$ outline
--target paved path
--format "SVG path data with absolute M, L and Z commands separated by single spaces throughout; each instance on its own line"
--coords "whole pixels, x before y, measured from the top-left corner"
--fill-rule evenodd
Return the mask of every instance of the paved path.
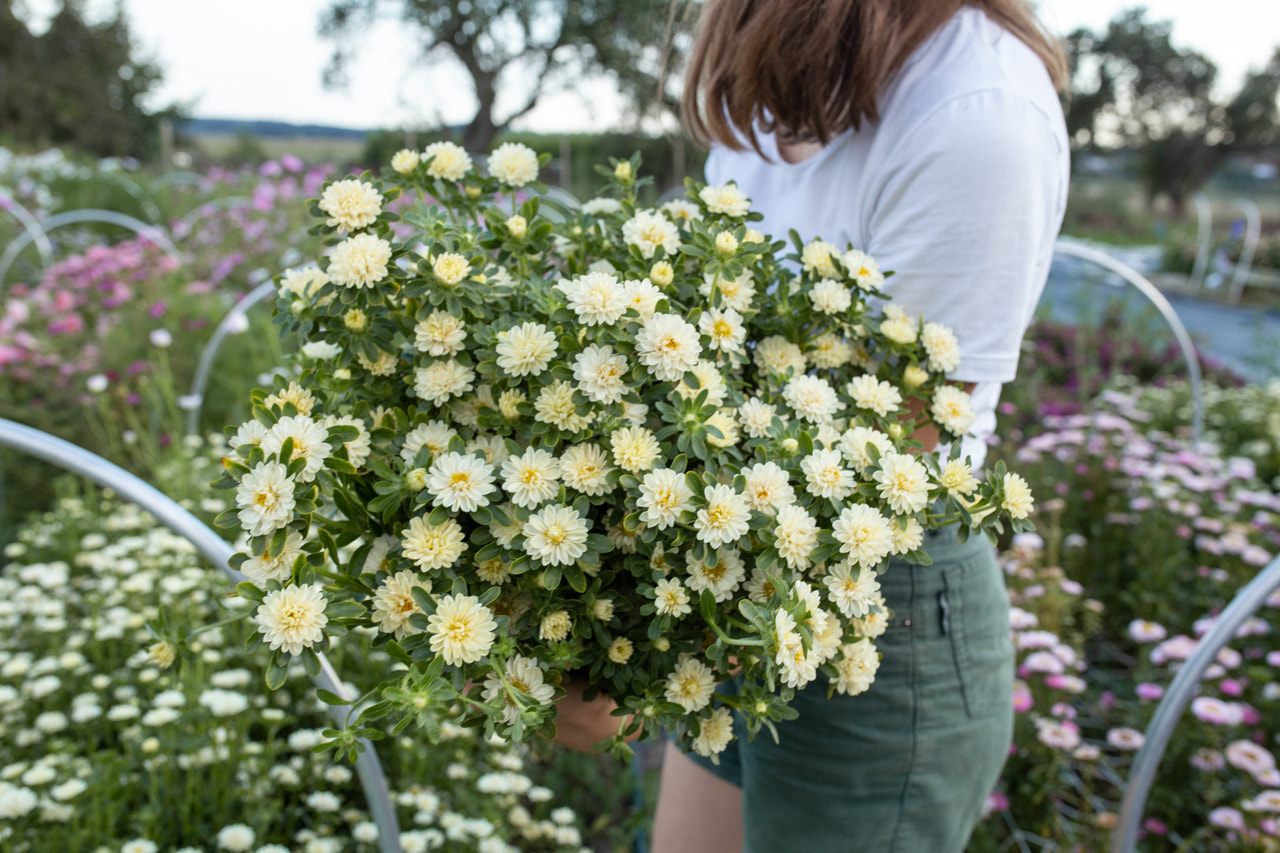
M 1166 290 L 1165 294 L 1204 355 L 1256 383 L 1280 376 L 1280 312 L 1247 307 L 1236 307 Z M 1097 266 L 1081 259 L 1061 255 L 1056 258 L 1038 312 L 1042 316 L 1069 322 L 1098 317 L 1107 301 L 1121 298 L 1126 304 L 1126 310 L 1154 315 L 1154 309 L 1146 310 L 1150 304 L 1138 291 L 1115 276 L 1101 274 Z M 1110 247 L 1091 244 L 1148 276 L 1156 271 L 1160 259 L 1160 247 Z M 1148 329 L 1149 323 L 1138 321 L 1136 328 Z

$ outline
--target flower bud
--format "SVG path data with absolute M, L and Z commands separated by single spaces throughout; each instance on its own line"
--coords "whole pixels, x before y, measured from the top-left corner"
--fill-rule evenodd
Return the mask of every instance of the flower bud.
M 904 385 L 909 389 L 916 389 L 928 380 L 929 376 L 928 372 L 916 365 L 908 365 L 904 371 L 903 376 Z
M 794 438 L 788 437 L 781 442 L 781 450 L 785 456 L 791 456 L 798 452 L 799 446 L 798 441 Z
M 338 368 L 333 373 L 334 378 L 340 381 L 346 381 L 351 379 L 351 374 L 349 368 Z
M 512 237 L 517 240 L 521 240 L 525 237 L 527 228 L 527 220 L 522 216 L 514 215 L 506 220 L 506 226 Z
M 674 271 L 672 265 L 666 261 L 659 261 L 652 266 L 648 276 L 651 282 L 656 286 L 663 289 L 672 283 L 674 276 Z
M 592 606 L 592 612 L 595 619 L 608 622 L 612 617 L 614 612 L 614 602 L 610 599 L 601 598 L 595 601 Z
M 368 322 L 366 314 L 361 310 L 357 308 L 353 308 L 344 313 L 344 324 L 346 328 L 355 333 L 363 332 L 366 328 Z
M 663 636 L 653 640 L 653 647 L 660 652 L 665 652 L 669 650 L 670 646 L 670 641 Z
M 427 471 L 423 468 L 414 468 L 405 475 L 406 482 L 413 491 L 418 492 L 422 491 L 425 487 L 427 482 Z
M 887 427 L 887 433 L 892 440 L 899 441 L 903 436 L 904 432 L 904 428 L 901 423 L 895 422 Z
M 174 664 L 177 656 L 177 649 L 171 642 L 163 640 L 153 644 L 148 650 L 147 655 L 149 662 L 161 668 L 168 668 Z
M 478 186 L 467 186 L 464 191 L 467 198 L 472 201 L 478 200 L 481 196 L 481 188 Z
M 730 231 L 720 231 L 715 238 L 715 246 L 716 250 L 721 256 L 730 257 L 737 251 L 739 243 L 735 236 Z
M 630 182 L 633 174 L 631 164 L 628 160 L 619 163 L 615 166 L 614 173 L 615 177 L 621 182 L 626 183 Z
M 764 235 L 760 232 L 753 228 L 749 228 L 745 231 L 743 242 L 750 243 L 760 243 L 765 241 Z

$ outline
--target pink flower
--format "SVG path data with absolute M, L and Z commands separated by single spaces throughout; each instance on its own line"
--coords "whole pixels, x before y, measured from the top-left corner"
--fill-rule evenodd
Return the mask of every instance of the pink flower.
M 1143 824 L 1144 829 L 1153 834 L 1158 835 L 1165 835 L 1168 831 L 1167 825 L 1155 818 L 1147 818 Z
M 1159 700 L 1164 694 L 1164 688 L 1159 684 L 1144 682 L 1137 685 L 1135 689 L 1136 694 L 1142 701 L 1152 701 Z
M 1232 679 L 1223 679 L 1219 684 L 1219 689 L 1224 695 L 1232 697 L 1238 697 L 1243 693 L 1243 688 L 1239 681 Z
M 1191 706 L 1192 713 L 1203 722 L 1215 725 L 1238 725 L 1244 720 L 1241 706 L 1211 697 L 1201 696 L 1193 700 Z
M 1024 713 L 1028 711 L 1033 707 L 1034 701 L 1033 697 L 1026 683 L 1021 681 L 1016 681 L 1014 685 L 1013 694 L 1013 705 L 1015 712 Z

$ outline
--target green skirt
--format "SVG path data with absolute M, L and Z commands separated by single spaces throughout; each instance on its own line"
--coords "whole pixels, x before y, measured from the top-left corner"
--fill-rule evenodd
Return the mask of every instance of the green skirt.
M 926 534 L 925 548 L 935 563 L 921 568 L 894 559 L 879 583 L 894 617 L 885 634 L 875 642 L 883 658 L 873 686 L 861 695 L 828 697 L 824 676 L 797 693 L 793 704 L 800 717 L 778 725 L 779 744 L 765 730 L 748 743 L 742 719 L 737 720 L 737 736 L 716 765 L 694 754 L 689 755 L 713 773 L 743 788 L 745 853 L 772 853 L 779 850 L 827 853 L 958 853 L 963 850 L 1005 762 L 1012 736 L 1014 657 L 1010 639 L 1007 592 L 993 549 L 983 537 L 958 544 L 953 528 Z M 733 682 L 720 686 L 720 692 L 733 692 Z

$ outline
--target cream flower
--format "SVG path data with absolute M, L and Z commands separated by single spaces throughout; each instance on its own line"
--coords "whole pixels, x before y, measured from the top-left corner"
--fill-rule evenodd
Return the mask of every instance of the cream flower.
M 929 478 L 927 469 L 910 454 L 889 453 L 881 457 L 879 468 L 873 475 L 880 496 L 889 506 L 895 514 L 911 514 L 921 511 L 928 502 Z
M 762 402 L 759 398 L 753 397 L 739 407 L 738 412 L 738 417 L 746 434 L 752 438 L 763 438 L 767 436 L 773 419 L 776 414 L 776 406 Z
M 305 267 L 288 269 L 283 273 L 278 291 L 279 296 L 284 297 L 292 295 L 306 299 L 313 298 L 325 284 L 329 282 L 329 276 L 316 266 Z
M 294 491 L 294 480 L 288 476 L 286 466 L 277 462 L 263 462 L 242 477 L 237 490 L 238 519 L 248 535 L 254 537 L 268 535 L 292 522 L 295 504 Z
M 531 515 L 524 525 L 524 551 L 544 565 L 568 565 L 573 563 L 586 552 L 591 520 L 582 517 L 574 508 L 556 505 L 550 505 Z
M 554 642 L 558 642 L 567 638 L 572 628 L 572 619 L 566 610 L 557 610 L 544 616 L 540 623 L 539 630 L 539 639 Z
M 422 447 L 428 449 L 433 458 L 445 452 L 452 439 L 458 432 L 442 421 L 434 420 L 417 426 L 406 435 L 400 456 L 406 463 L 413 463 Z
M 846 387 L 846 392 L 858 408 L 873 412 L 882 418 L 901 408 L 902 395 L 892 383 L 878 380 L 873 374 L 863 374 L 850 381 Z
M 679 705 L 688 713 L 694 713 L 709 705 L 715 688 L 715 682 L 710 668 L 693 657 L 686 657 L 680 661 L 666 680 L 665 695 L 668 700 Z
M 436 257 L 432 263 L 432 272 L 436 279 L 445 285 L 451 287 L 458 284 L 469 274 L 471 269 L 469 261 L 462 255 L 456 253 L 446 252 Z
M 381 212 L 383 197 L 371 184 L 354 179 L 345 179 L 330 184 L 321 195 L 318 206 L 328 217 L 326 225 L 350 231 L 361 229 L 373 223 Z
M 924 530 L 918 521 L 913 517 L 906 517 L 905 521 L 901 518 L 896 519 L 891 525 L 893 540 L 892 555 L 908 554 L 922 548 Z
M 618 354 L 609 346 L 589 345 L 575 357 L 573 365 L 573 374 L 580 390 L 591 401 L 604 404 L 611 404 L 619 402 L 628 387 L 625 382 L 628 366 L 625 356 Z
M 490 175 L 497 178 L 504 185 L 514 188 L 521 187 L 537 179 L 539 167 L 537 154 L 529 147 L 519 143 L 508 142 L 501 145 L 488 156 L 487 167 Z
M 849 342 L 833 332 L 827 332 L 809 340 L 805 354 L 815 367 L 823 369 L 839 368 L 852 362 L 854 358 L 854 349 Z
M 546 327 L 537 323 L 525 322 L 498 334 L 497 355 L 497 365 L 513 377 L 536 376 L 546 370 L 557 350 L 555 335 L 548 331 Z
M 519 406 L 527 401 L 527 396 L 524 392 L 517 389 L 509 389 L 501 393 L 497 404 L 499 411 L 505 419 L 513 421 L 520 417 Z
M 706 440 L 711 447 L 722 448 L 736 445 L 740 439 L 739 428 L 732 409 L 721 409 L 706 420 L 705 425 L 708 429 Z M 719 436 L 710 431 L 713 429 L 719 431 Z
M 433 503 L 454 512 L 471 512 L 490 503 L 488 495 L 495 490 L 492 466 L 474 455 L 451 452 L 437 456 L 428 472 L 426 488 L 434 497 Z
M 678 228 L 659 213 L 643 210 L 638 212 L 623 224 L 622 231 L 624 243 L 638 247 L 643 258 L 651 259 L 660 247 L 670 256 L 676 253 L 680 245 Z
M 643 321 L 653 316 L 659 303 L 663 297 L 661 292 L 650 279 L 623 281 L 624 295 L 629 309 L 634 310 Z
M 581 323 L 586 326 L 611 325 L 623 316 L 629 306 L 624 289 L 613 275 L 602 272 L 590 272 L 582 276 L 556 284 L 555 288 L 566 296 L 569 308 L 574 311 Z
M 715 553 L 716 563 L 712 566 L 708 560 L 690 560 L 688 568 L 689 572 L 688 587 L 695 592 L 710 591 L 717 602 L 728 601 L 741 584 L 745 576 L 745 568 L 740 552 L 735 549 L 721 549 Z
M 892 534 L 889 523 L 879 511 L 872 507 L 864 505 L 854 505 L 843 510 L 832 526 L 834 537 L 840 544 L 840 550 L 861 566 L 875 566 L 892 551 Z
M 943 385 L 935 391 L 930 412 L 933 419 L 938 425 L 956 435 L 966 435 L 972 427 L 975 418 L 970 395 L 961 388 L 950 385 Z
M 278 455 L 287 439 L 292 439 L 292 452 L 289 460 L 279 460 L 287 465 L 295 460 L 305 459 L 305 466 L 296 476 L 299 482 L 310 483 L 324 466 L 324 462 L 331 452 L 327 428 L 308 417 L 300 415 L 282 418 L 273 425 L 262 440 L 261 445 L 263 452 L 268 455 Z
M 902 345 L 907 345 L 915 343 L 918 337 L 918 333 L 913 323 L 906 319 L 890 318 L 884 320 L 880 326 L 881 334 L 890 341 Z
M 293 405 L 298 415 L 309 417 L 312 413 L 316 401 L 314 395 L 302 387 L 296 382 L 291 382 L 286 388 L 275 392 L 263 399 L 263 405 L 268 408 L 272 408 L 278 406 L 282 408 L 287 404 Z
M 817 497 L 833 500 L 842 500 L 852 494 L 856 484 L 853 473 L 844 467 L 841 452 L 831 449 L 817 449 L 801 461 L 801 470 L 806 478 L 806 490 Z
M 880 601 L 880 586 L 875 572 L 866 566 L 854 567 L 850 561 L 844 561 L 832 568 L 823 579 L 831 601 L 845 617 L 850 618 L 866 616 Z
M 811 290 L 809 296 L 814 308 L 821 313 L 831 315 L 838 314 L 848 311 L 852 304 L 852 296 L 847 285 L 830 278 L 824 278 L 815 284 Z
M 682 379 L 676 390 L 683 399 L 695 399 L 704 389 L 707 393 L 706 404 L 719 407 L 727 397 L 728 387 L 719 367 L 713 362 L 705 360 L 699 360 L 690 370 L 698 380 L 699 384 L 697 388 L 689 385 Z
M 1022 519 L 1027 517 L 1033 509 L 1034 501 L 1030 488 L 1027 483 L 1020 475 L 1011 472 L 1004 475 L 1002 486 L 1003 498 L 1000 506 L 1014 519 Z
M 743 312 L 749 310 L 755 294 L 755 283 L 749 270 L 745 270 L 738 278 L 731 280 L 715 275 L 708 274 L 704 276 L 704 281 L 699 290 L 700 294 L 711 301 L 713 289 L 720 294 L 719 307 L 722 309 Z
M 519 456 L 512 456 L 503 462 L 501 472 L 504 479 L 502 487 L 515 505 L 528 509 L 534 508 L 554 496 L 558 491 L 561 472 L 559 462 L 546 450 L 529 447 Z
M 792 688 L 801 688 L 816 678 L 818 662 L 806 653 L 801 636 L 795 629 L 794 621 L 787 611 L 780 609 L 775 613 L 775 626 L 778 639 L 775 661 L 781 669 L 783 683 Z
M 840 407 L 839 399 L 835 391 L 825 379 L 804 375 L 791 378 L 783 390 L 782 396 L 798 417 L 805 421 L 815 424 L 823 423 L 831 420 Z
M 418 577 L 417 573 L 410 570 L 402 570 L 384 581 L 372 598 L 371 620 L 381 632 L 395 635 L 396 640 L 422 631 L 410 623 L 410 616 L 423 612 L 411 593 L 416 586 L 429 593 L 432 585 L 430 581 Z
M 746 332 L 742 316 L 735 310 L 731 308 L 726 309 L 710 308 L 699 319 L 699 331 L 710 339 L 709 345 L 711 349 L 727 353 L 739 353 L 745 349 L 745 338 Z
M 949 373 L 958 369 L 960 362 L 960 349 L 956 336 L 951 329 L 933 322 L 925 322 L 921 334 L 921 339 L 929 358 L 929 369 L 935 372 Z
M 863 639 L 853 643 L 841 646 L 841 658 L 835 664 L 837 676 L 834 682 L 836 692 L 845 695 L 858 695 L 868 689 L 875 679 L 880 662 L 878 653 L 870 639 Z
M 968 462 L 962 459 L 949 460 L 940 473 L 938 481 L 947 491 L 950 495 L 960 497 L 969 497 L 978 487 L 978 483 Z
M 775 371 L 783 375 L 790 369 L 797 375 L 806 369 L 806 360 L 799 346 L 776 334 L 765 338 L 757 343 L 753 358 L 757 368 L 763 371 Z
M 744 495 L 751 509 L 770 514 L 795 502 L 795 492 L 789 482 L 789 474 L 773 461 L 756 463 L 742 469 L 741 473 L 744 478 Z
M 453 181 L 459 181 L 472 169 L 472 160 L 461 146 L 448 141 L 440 141 L 428 145 L 422 153 L 422 159 L 430 161 L 426 172 L 430 177 Z
M 851 250 L 843 256 L 842 260 L 850 275 L 861 290 L 868 292 L 873 292 L 880 289 L 885 279 L 875 261 L 867 254 L 858 250 Z
M 404 556 L 415 563 L 418 568 L 424 571 L 448 568 L 456 563 L 466 548 L 463 530 L 455 520 L 449 519 L 438 525 L 430 524 L 425 517 L 415 517 L 409 521 L 409 527 L 401 532 L 401 542 Z
M 387 266 L 391 260 L 392 248 L 389 242 L 368 233 L 361 233 L 350 237 L 335 247 L 329 256 L 328 275 L 332 283 L 358 289 L 371 287 L 387 275 Z
M 679 618 L 692 612 L 690 604 L 690 598 L 681 581 L 677 578 L 665 578 L 657 582 L 654 590 L 655 610 L 660 615 L 668 615 Z
M 418 350 L 434 357 L 452 356 L 461 351 L 467 336 L 464 323 L 449 313 L 437 310 L 432 312 L 427 318 L 418 322 L 415 328 L 415 342 Z
M 487 703 L 501 705 L 504 709 L 504 722 L 510 725 L 515 723 L 520 713 L 520 703 L 507 692 L 513 689 L 533 700 L 538 705 L 549 705 L 555 696 L 555 689 L 544 681 L 544 673 L 536 659 L 515 655 L 506 662 L 504 677 L 491 672 L 486 678 L 482 697 Z
M 838 445 L 840 451 L 858 473 L 862 473 L 872 465 L 871 457 L 867 450 L 867 445 L 873 445 L 881 456 L 894 451 L 892 442 L 884 433 L 865 427 L 854 427 L 843 434 Z
M 634 645 L 631 640 L 625 637 L 615 637 L 607 650 L 608 659 L 613 663 L 619 665 L 625 665 L 630 659 L 634 652 Z
M 615 430 L 610 436 L 611 449 L 615 463 L 621 468 L 632 473 L 638 473 L 652 467 L 660 452 L 660 445 L 652 432 L 646 428 L 636 426 Z
M 535 420 L 550 425 L 567 432 L 574 433 L 587 427 L 592 422 L 592 414 L 581 415 L 577 411 L 577 406 L 574 401 L 574 387 L 570 382 L 558 380 L 542 387 L 534 404 Z
M 832 260 L 832 255 L 837 251 L 835 246 L 820 239 L 815 239 L 803 247 L 801 260 L 804 270 L 810 272 L 815 272 L 825 278 L 835 278 L 839 274 Z
M 818 543 L 818 527 L 816 521 L 803 509 L 796 505 L 787 505 L 778 511 L 774 530 L 775 546 L 779 554 L 792 569 L 804 569 L 811 563 L 810 555 Z
M 267 545 L 260 554 L 255 554 L 240 565 L 240 570 L 250 582 L 261 588 L 265 588 L 268 579 L 283 583 L 292 577 L 294 565 L 298 557 L 302 555 L 302 537 L 298 532 L 290 530 L 287 534 L 284 548 L 273 558 Z
M 733 544 L 746 534 L 749 528 L 750 510 L 744 498 L 730 486 L 719 484 L 707 488 L 704 495 L 705 506 L 697 511 L 694 525 L 698 539 L 714 548 L 718 548 Z
M 646 474 L 640 486 L 640 494 L 636 505 L 642 509 L 640 520 L 648 527 L 663 530 L 676 524 L 682 512 L 692 509 L 692 492 L 687 485 L 685 475 L 669 469 L 657 469 Z
M 662 205 L 660 210 L 672 220 L 682 225 L 686 225 L 691 222 L 703 218 L 700 208 L 692 202 L 684 199 L 675 199 Z
M 699 196 L 710 212 L 733 217 L 745 216 L 750 211 L 750 200 L 733 182 L 720 185 L 710 185 L 703 188 L 699 191 Z
M 407 175 L 413 172 L 417 167 L 420 161 L 419 152 L 409 149 L 400 149 L 391 159 L 390 164 L 392 169 L 398 174 L 403 175 Z
M 324 612 L 327 604 L 322 584 L 315 584 L 290 586 L 268 593 L 255 613 L 255 621 L 265 641 L 273 651 L 279 650 L 291 655 L 297 655 L 322 640 L 328 619 Z
M 585 214 L 596 216 L 616 214 L 622 212 L 622 205 L 619 200 L 610 198 L 597 197 L 589 200 L 583 203 L 580 209 Z
M 453 398 L 473 390 L 476 375 L 473 369 L 453 359 L 436 361 L 424 368 L 416 368 L 414 390 L 418 397 L 438 406 Z
M 589 496 L 602 496 L 613 489 L 608 480 L 609 476 L 615 469 L 609 462 L 609 456 L 599 445 L 592 443 L 572 445 L 564 450 L 559 460 L 564 482 L 569 487 Z
M 430 635 L 430 649 L 451 666 L 476 662 L 486 655 L 493 644 L 496 626 L 491 611 L 475 597 L 467 595 L 445 595 L 438 600 L 435 612 L 429 616 L 427 630 Z

